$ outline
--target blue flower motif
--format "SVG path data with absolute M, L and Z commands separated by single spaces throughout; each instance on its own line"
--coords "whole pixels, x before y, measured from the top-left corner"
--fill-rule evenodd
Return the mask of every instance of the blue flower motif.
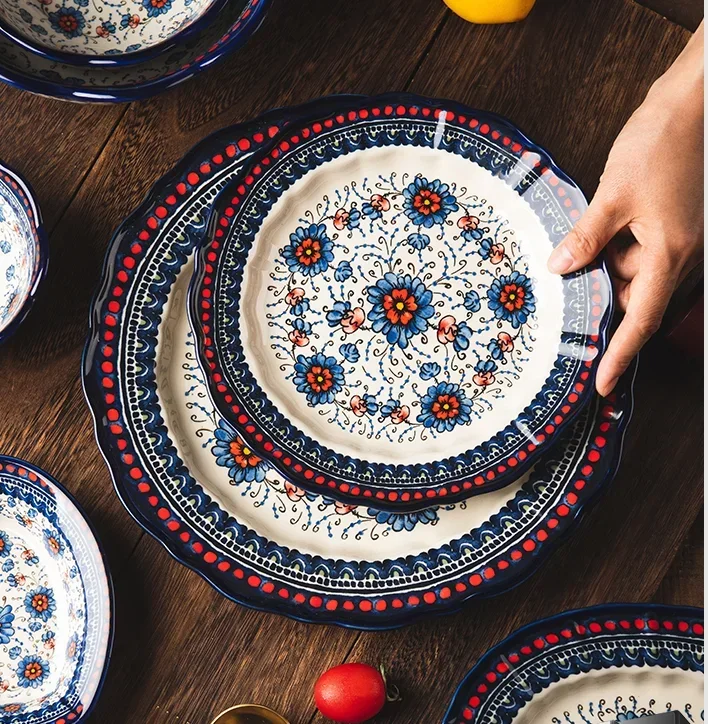
M 306 394 L 307 401 L 311 405 L 325 404 L 333 402 L 335 398 L 335 394 L 341 390 L 345 382 L 343 369 L 334 357 L 327 356 L 320 352 L 310 357 L 298 356 L 295 364 L 293 381 L 298 391 Z
M 617 721 L 621 722 L 640 718 L 635 712 L 631 711 L 625 711 L 627 712 L 622 712 L 617 715 Z
M 496 363 L 493 360 L 489 359 L 487 360 L 480 360 L 475 366 L 475 371 L 480 375 L 493 375 L 493 373 L 497 371 L 498 367 Z
M 343 209 L 338 209 L 333 218 L 333 222 L 336 229 L 341 230 L 345 228 L 352 230 L 359 226 L 361 217 L 361 213 L 356 206 L 352 206 L 349 210 Z
M 34 688 L 39 687 L 43 680 L 47 678 L 50 668 L 48 662 L 36 655 L 29 655 L 20 660 L 16 671 L 19 685 L 25 688 L 29 687 Z
M 310 302 L 305 296 L 304 290 L 300 288 L 294 288 L 289 291 L 285 298 L 286 303 L 290 306 L 289 313 L 295 316 L 303 316 L 310 308 Z
M 430 182 L 425 177 L 417 177 L 403 190 L 403 208 L 407 217 L 416 225 L 430 228 L 437 224 L 443 224 L 450 213 L 459 210 L 456 198 L 449 190 L 449 186 L 437 179 Z
M 292 328 L 298 332 L 302 334 L 308 336 L 311 332 L 311 324 L 303 319 L 298 317 L 292 323 Z
M 407 238 L 408 244 L 415 249 L 420 251 L 428 247 L 430 243 L 430 238 L 427 234 L 419 233 L 411 233 Z
M 69 38 L 80 37 L 86 22 L 84 16 L 78 8 L 70 7 L 62 7 L 56 11 L 48 14 L 48 18 L 54 30 L 64 35 Z
M 0 239 L 0 252 L 7 254 L 9 254 L 11 250 L 10 242 L 4 239 Z M 0 222 L 4 221 L 4 218 L 0 209 Z
M 473 331 L 466 322 L 462 321 L 457 324 L 457 334 L 456 334 L 452 344 L 454 349 L 458 353 L 468 349 L 473 335 Z
M 264 480 L 269 469 L 269 464 L 253 452 L 238 435 L 235 430 L 225 420 L 220 420 L 218 428 L 214 432 L 215 444 L 211 451 L 216 458 L 217 464 L 228 469 L 229 476 L 235 483 L 248 482 L 260 482 Z
M 349 362 L 354 363 L 358 361 L 360 357 L 360 354 L 356 345 L 352 343 L 345 343 L 340 346 L 339 350 L 343 357 Z
M 104 21 L 101 26 L 105 31 L 109 34 L 115 33 L 116 29 L 116 27 L 112 22 L 108 21 Z
M 415 528 L 417 524 L 434 524 L 438 522 L 437 508 L 428 508 L 422 511 L 404 514 L 385 511 L 369 508 L 368 514 L 375 517 L 377 523 L 382 524 L 388 524 L 396 533 L 405 530 L 410 532 Z
M 168 12 L 171 8 L 172 0 L 142 0 L 142 5 L 147 9 L 149 17 L 155 17 Z
M 13 265 L 9 265 L 11 266 L 8 266 L 5 273 L 6 281 L 10 281 L 14 278 L 15 274 L 15 266 Z
M 342 320 L 352 309 L 351 303 L 347 301 L 336 301 L 329 312 L 327 312 L 326 317 L 328 323 L 330 327 L 336 327 L 340 325 Z
M 488 290 L 488 307 L 494 314 L 496 318 L 510 322 L 514 328 L 518 328 L 528 320 L 529 316 L 533 314 L 536 308 L 532 282 L 527 276 L 515 270 L 509 275 L 500 277 L 494 280 Z
M 389 199 L 382 195 L 378 194 L 373 194 L 369 201 L 362 204 L 362 213 L 373 221 L 382 218 L 384 212 L 390 210 L 390 203 Z
M 350 403 L 351 409 L 353 410 L 354 414 L 360 417 L 364 415 L 374 415 L 377 411 L 379 406 L 374 396 L 370 394 L 366 394 L 362 397 L 357 395 L 352 397 Z
M 335 281 L 342 282 L 352 276 L 353 272 L 351 265 L 348 261 L 341 261 L 335 270 L 334 275 Z
M 50 554 L 55 557 L 61 556 L 64 546 L 57 533 L 49 529 L 44 529 L 44 538 L 45 546 Z
M 431 428 L 440 433 L 452 430 L 455 426 L 468 423 L 471 419 L 472 403 L 458 384 L 443 382 L 429 387 L 426 393 L 421 399 L 421 411 L 416 420 L 423 423 L 426 428 Z
M 7 572 L 13 569 L 14 567 L 14 561 L 11 559 L 7 559 L 3 564 L 2 568 L 3 572 Z
M 397 345 L 402 349 L 408 346 L 410 338 L 425 331 L 429 325 L 428 320 L 436 313 L 432 304 L 433 295 L 419 278 L 412 278 L 410 274 L 402 275 L 389 272 L 373 286 L 368 288 L 368 300 L 372 307 L 368 314 L 368 318 L 372 323 L 373 330 L 384 334 L 391 345 Z
M 13 545 L 7 533 L 3 531 L 0 531 L 0 557 L 7 557 L 12 549 Z
M 434 362 L 429 362 L 421 365 L 420 370 L 420 375 L 421 379 L 426 381 L 435 378 L 441 372 L 441 368 L 439 364 Z
M 380 411 L 382 416 L 387 417 L 396 410 L 400 408 L 400 402 L 392 399 L 390 399 L 382 405 Z
M 463 306 L 469 311 L 473 313 L 479 311 L 481 307 L 481 304 L 479 295 L 475 290 L 470 290 L 465 294 L 463 302 Z
M 32 620 L 28 625 L 28 627 L 30 631 L 35 632 L 41 629 L 43 625 L 41 621 L 37 620 Z
M 6 605 L 0 609 L 0 644 L 8 644 L 15 632 L 15 630 L 12 624 L 15 617 L 12 612 L 12 608 L 10 605 Z
M 126 29 L 131 23 L 132 16 L 130 13 L 126 13 L 121 16 L 121 18 L 120 25 L 121 29 Z
M 33 617 L 46 622 L 52 617 L 56 607 L 55 601 L 52 589 L 41 586 L 26 594 L 24 602 L 25 610 Z
M 11 648 L 8 652 L 9 655 L 12 660 L 16 659 L 20 654 L 22 649 L 18 646 Z
M 312 224 L 308 227 L 298 227 L 294 233 L 290 235 L 290 244 L 283 249 L 281 253 L 289 270 L 293 272 L 299 272 L 307 276 L 314 276 L 326 270 L 334 259 L 333 248 L 333 243 L 326 233 L 326 228 L 324 224 Z

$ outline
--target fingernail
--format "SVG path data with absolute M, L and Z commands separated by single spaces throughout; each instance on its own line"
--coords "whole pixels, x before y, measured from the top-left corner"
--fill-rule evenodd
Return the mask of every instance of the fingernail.
M 548 268 L 552 273 L 561 274 L 568 272 L 571 268 L 573 266 L 574 260 L 570 252 L 565 245 L 561 245 L 554 250 L 548 261 Z

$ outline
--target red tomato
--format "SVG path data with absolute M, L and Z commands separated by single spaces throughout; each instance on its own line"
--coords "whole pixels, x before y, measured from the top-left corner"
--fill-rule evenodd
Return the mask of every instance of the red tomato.
M 315 685 L 314 694 L 316 706 L 322 715 L 340 724 L 360 724 L 370 719 L 380 712 L 386 701 L 386 686 L 382 674 L 376 669 L 363 663 L 346 663 L 332 668 L 320 676 Z

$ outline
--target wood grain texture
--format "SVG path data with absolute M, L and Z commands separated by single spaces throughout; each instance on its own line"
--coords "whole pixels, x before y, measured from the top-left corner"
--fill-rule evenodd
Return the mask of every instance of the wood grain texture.
M 281 710 L 293 724 L 320 723 L 311 701 L 311 688 L 321 670 L 346 660 L 382 661 L 404 692 L 404 702 L 387 708 L 377 722 L 424 724 L 439 721 L 457 682 L 484 651 L 521 624 L 572 607 L 614 600 L 661 601 L 697 604 L 702 576 L 702 533 L 694 525 L 702 506 L 702 371 L 697 363 L 681 363 L 681 375 L 675 374 L 676 360 L 657 337 L 643 353 L 637 381 L 635 416 L 629 430 L 622 469 L 603 500 L 586 517 L 570 540 L 524 586 L 495 599 L 471 604 L 464 612 L 390 633 L 364 634 L 344 629 L 307 625 L 233 605 L 139 530 L 117 500 L 96 444 L 77 375 L 90 302 L 111 232 L 147 191 L 193 144 L 212 131 L 275 107 L 338 91 L 372 93 L 402 89 L 454 99 L 509 116 L 535 140 L 551 149 L 558 161 L 591 194 L 595 188 L 612 140 L 653 82 L 681 50 L 690 33 L 630 0 L 540 0 L 525 23 L 490 28 L 467 24 L 430 0 L 364 4 L 341 0 L 278 0 L 252 44 L 223 64 L 157 98 L 119 108 L 67 105 L 0 89 L 0 128 L 0 158 L 29 169 L 51 223 L 53 263 L 41 300 L 16 338 L 0 350 L 0 450 L 37 462 L 64 481 L 88 510 L 106 546 L 116 585 L 116 646 L 105 689 L 89 724 L 203 724 L 224 707 L 255 700 Z
M 660 14 L 666 18 L 692 31 L 695 31 L 704 17 L 704 3 L 700 0 L 635 0 L 640 4 L 645 6 Z

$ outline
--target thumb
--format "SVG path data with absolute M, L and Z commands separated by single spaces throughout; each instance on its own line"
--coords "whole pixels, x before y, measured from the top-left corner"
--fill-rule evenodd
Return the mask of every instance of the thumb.
M 581 218 L 572 230 L 566 237 L 553 251 L 548 260 L 548 270 L 556 274 L 566 274 L 582 268 L 594 260 L 601 251 L 615 235 L 625 224 L 621 219 L 616 206 L 605 191 L 601 183 L 594 198 Z

